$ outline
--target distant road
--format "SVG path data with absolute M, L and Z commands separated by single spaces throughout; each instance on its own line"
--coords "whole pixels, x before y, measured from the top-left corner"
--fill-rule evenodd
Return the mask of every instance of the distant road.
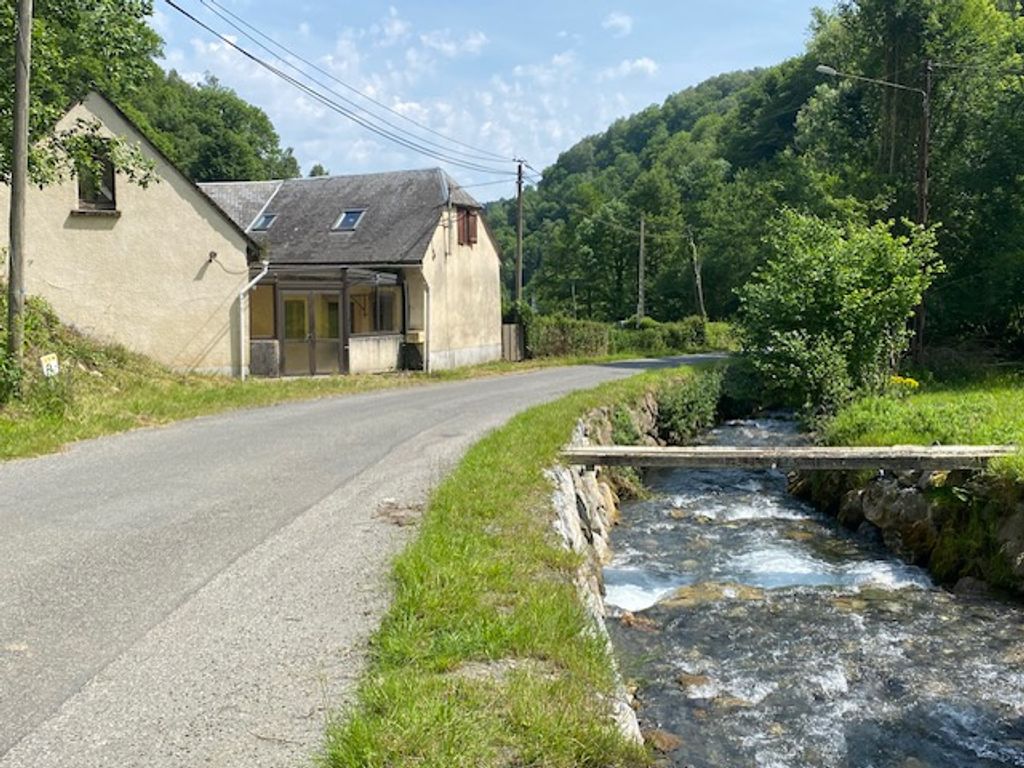
M 77 444 L 63 454 L 0 465 L 0 768 L 298 766 L 319 746 L 326 713 L 348 701 L 363 663 L 365 643 L 387 607 L 387 565 L 415 530 L 379 514 L 384 509 L 419 504 L 473 441 L 527 407 L 649 367 L 705 359 L 698 357 L 568 368 L 299 403 L 209 417 Z

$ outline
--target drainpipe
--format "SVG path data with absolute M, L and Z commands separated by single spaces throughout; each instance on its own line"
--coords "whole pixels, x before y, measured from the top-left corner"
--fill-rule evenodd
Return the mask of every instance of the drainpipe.
M 428 282 L 424 279 L 425 312 L 424 321 L 425 332 L 424 349 L 424 372 L 430 373 L 430 357 L 431 327 L 430 314 L 431 310 L 430 293 L 430 287 Z
M 240 292 L 238 298 L 239 330 L 239 349 L 240 377 L 241 381 L 245 381 L 247 372 L 245 349 L 245 343 L 246 335 L 244 331 L 245 325 L 245 303 L 249 292 L 269 273 L 270 261 L 266 259 L 261 261 L 262 267 L 262 271 L 245 285 Z

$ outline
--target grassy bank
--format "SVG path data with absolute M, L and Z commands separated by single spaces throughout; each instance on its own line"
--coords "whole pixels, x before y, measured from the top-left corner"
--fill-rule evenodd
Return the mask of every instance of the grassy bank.
M 620 766 L 645 764 L 645 753 L 624 741 L 610 722 L 602 694 L 612 690 L 613 680 L 605 643 L 592 633 L 571 581 L 578 558 L 557 546 L 551 526 L 551 484 L 543 473 L 569 438 L 577 418 L 594 407 L 635 400 L 651 388 L 694 375 L 690 370 L 647 373 L 529 410 L 474 446 L 454 473 L 437 490 L 430 501 L 419 537 L 394 565 L 395 601 L 373 642 L 371 665 L 359 690 L 357 707 L 329 730 L 323 764 L 332 768 L 363 766 Z
M 901 393 L 863 398 L 845 407 L 825 426 L 822 436 L 826 443 L 836 445 L 959 444 L 1016 444 L 1024 447 L 1024 378 L 1021 374 L 989 373 L 943 381 L 933 381 L 916 388 L 899 386 Z M 1024 481 L 1024 454 L 999 460 L 992 464 L 992 471 L 1011 480 Z

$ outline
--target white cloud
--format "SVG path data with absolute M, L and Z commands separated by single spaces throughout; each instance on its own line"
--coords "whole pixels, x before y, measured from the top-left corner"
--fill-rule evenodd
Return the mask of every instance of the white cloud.
M 449 29 L 431 31 L 420 35 L 420 40 L 423 46 L 436 51 L 448 58 L 455 58 L 461 55 L 478 55 L 490 40 L 482 31 L 472 31 L 463 40 L 456 40 Z
M 603 28 L 610 31 L 617 37 L 622 37 L 630 34 L 633 27 L 633 18 L 627 14 L 619 12 L 612 12 L 603 20 L 602 25 Z
M 576 62 L 576 55 L 574 51 L 568 50 L 553 55 L 548 61 L 540 64 L 518 65 L 513 69 L 513 74 L 518 78 L 525 78 L 532 79 L 537 85 L 548 87 L 560 82 L 565 82 L 575 68 Z
M 616 66 L 602 70 L 598 75 L 598 81 L 614 80 L 642 74 L 651 77 L 655 75 L 659 68 L 657 63 L 652 59 L 648 57 L 641 57 L 632 60 L 628 59 L 624 60 Z
M 408 39 L 411 29 L 411 23 L 401 18 L 397 9 L 391 6 L 386 17 L 371 29 L 371 33 L 377 35 L 377 44 L 382 47 L 390 47 L 401 43 Z

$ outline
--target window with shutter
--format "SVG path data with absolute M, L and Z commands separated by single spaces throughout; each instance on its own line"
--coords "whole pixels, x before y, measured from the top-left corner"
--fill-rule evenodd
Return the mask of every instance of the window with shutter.
M 467 242 L 471 245 L 476 244 L 478 239 L 478 211 L 467 211 Z
M 457 222 L 458 244 L 463 245 L 467 244 L 468 240 L 467 210 L 459 208 L 457 215 Z

